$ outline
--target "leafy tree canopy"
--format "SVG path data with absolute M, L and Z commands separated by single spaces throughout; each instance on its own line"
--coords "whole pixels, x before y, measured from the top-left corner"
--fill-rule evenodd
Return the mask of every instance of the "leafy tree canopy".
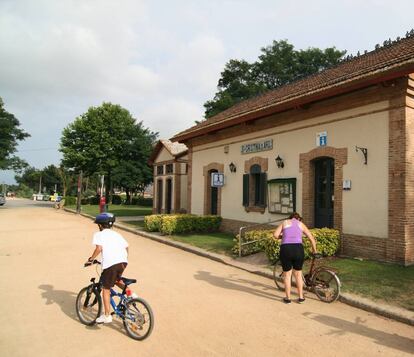
M 213 116 L 241 101 L 292 82 L 303 77 L 319 72 L 333 65 L 337 64 L 347 51 L 339 51 L 334 47 L 327 48 L 323 50 L 316 48 L 309 48 L 305 50 L 295 50 L 293 45 L 284 40 L 280 41 L 273 41 L 272 45 L 265 47 L 261 49 L 261 54 L 256 62 L 250 63 L 244 60 L 231 59 L 226 65 L 218 82 L 218 91 L 212 100 L 207 101 L 204 105 L 206 118 Z
M 0 170 L 12 169 L 17 171 L 21 170 L 28 165 L 25 161 L 13 155 L 16 151 L 16 148 L 19 141 L 23 140 L 30 135 L 19 128 L 20 124 L 19 120 L 15 116 L 4 109 L 4 102 L 0 97 Z
M 55 165 L 50 165 L 40 170 L 33 167 L 27 167 L 22 173 L 15 176 L 15 179 L 19 186 L 23 185 L 37 192 L 39 189 L 39 185 L 41 184 L 40 192 L 50 193 L 55 190 L 55 188 L 59 191 L 62 187 L 62 181 L 59 174 L 59 170 Z
M 72 169 L 78 173 L 81 169 L 87 177 L 96 173 L 103 174 L 106 178 L 105 182 L 108 194 L 113 183 L 113 179 L 122 186 L 130 186 L 132 182 L 147 180 L 147 174 L 148 169 L 147 162 L 157 134 L 144 127 L 142 122 L 137 122 L 128 111 L 120 106 L 109 103 L 104 103 L 99 107 L 92 107 L 84 114 L 77 118 L 63 130 L 61 141 L 60 150 L 63 154 L 62 164 L 67 169 Z

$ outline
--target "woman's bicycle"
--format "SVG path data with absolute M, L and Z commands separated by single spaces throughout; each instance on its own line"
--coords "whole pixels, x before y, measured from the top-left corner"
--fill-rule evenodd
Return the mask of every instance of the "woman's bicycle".
M 152 331 L 154 323 L 154 318 L 152 310 L 147 302 L 139 297 L 129 298 L 126 294 L 127 287 L 131 284 L 136 283 L 136 279 L 130 279 L 121 277 L 124 287 L 121 293 L 116 292 L 114 289 L 110 288 L 110 303 L 113 309 L 112 315 L 118 316 L 122 321 L 128 336 L 136 340 L 142 340 L 148 337 Z M 86 325 L 90 326 L 96 324 L 96 318 L 100 316 L 102 311 L 102 300 L 101 295 L 102 285 L 100 281 L 96 282 L 96 278 L 91 278 L 91 284 L 80 290 L 76 300 L 76 312 L 81 322 Z M 92 263 L 85 263 L 85 267 L 95 264 L 102 264 L 95 259 Z M 115 298 L 119 299 L 118 303 L 115 302 Z M 100 274 L 97 269 L 98 276 Z
M 318 298 L 324 302 L 330 303 L 335 301 L 339 298 L 341 283 L 335 271 L 328 267 L 316 264 L 316 259 L 320 259 L 322 256 L 318 254 L 313 255 L 308 273 L 302 274 L 304 285 L 304 289 L 314 292 L 318 297 Z M 273 270 L 273 275 L 274 281 L 279 290 L 285 290 L 283 271 L 280 259 L 276 263 Z

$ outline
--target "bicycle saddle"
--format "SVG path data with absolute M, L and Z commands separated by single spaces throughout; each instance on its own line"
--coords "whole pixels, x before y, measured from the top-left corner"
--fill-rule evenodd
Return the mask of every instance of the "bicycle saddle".
M 121 279 L 124 283 L 125 285 L 129 285 L 137 282 L 137 280 L 135 279 L 131 279 L 123 277 Z

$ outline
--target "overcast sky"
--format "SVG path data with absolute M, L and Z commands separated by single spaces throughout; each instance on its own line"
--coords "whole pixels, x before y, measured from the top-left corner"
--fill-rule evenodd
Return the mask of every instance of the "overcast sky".
M 50 164 L 58 165 L 61 157 L 58 148 L 62 129 L 92 106 L 99 106 L 104 101 L 119 104 L 128 110 L 147 127 L 160 133 L 159 138 L 169 138 L 203 117 L 203 103 L 214 95 L 220 74 L 226 62 L 233 58 L 255 61 L 260 53 L 260 48 L 271 44 L 273 40 L 287 39 L 298 49 L 313 47 L 324 48 L 334 46 L 349 53 L 373 49 L 375 45 L 389 38 L 401 37 L 414 26 L 412 19 L 414 6 L 412 0 L 287 1 L 253 0 L 226 1 L 206 0 L 179 1 L 99 0 L 0 0 L 0 94 L 5 104 L 5 108 L 19 119 L 22 128 L 32 135 L 19 145 L 18 155 L 31 165 L 40 169 Z M 0 183 L 14 183 L 14 173 L 0 170 Z

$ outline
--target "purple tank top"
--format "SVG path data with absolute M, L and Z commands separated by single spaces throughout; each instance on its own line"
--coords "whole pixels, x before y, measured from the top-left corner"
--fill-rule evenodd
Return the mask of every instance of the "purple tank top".
M 302 230 L 300 227 L 300 222 L 294 218 L 292 219 L 291 220 L 291 226 L 289 227 L 283 228 L 283 232 L 281 245 L 282 244 L 302 244 Z

